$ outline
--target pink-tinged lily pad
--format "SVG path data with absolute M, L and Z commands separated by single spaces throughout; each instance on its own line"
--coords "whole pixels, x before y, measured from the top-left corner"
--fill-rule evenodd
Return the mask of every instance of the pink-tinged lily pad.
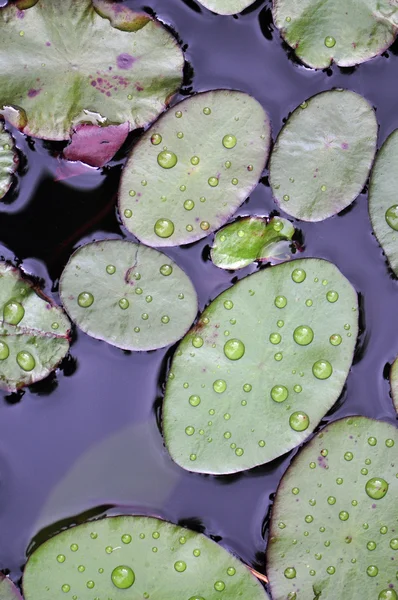
M 126 139 L 129 132 L 129 124 L 125 123 L 117 126 L 99 127 L 101 126 L 87 124 L 77 125 L 73 130 L 71 142 L 67 147 L 63 153 L 65 158 L 71 161 L 81 161 L 91 166 L 97 167 L 101 167 L 108 162 L 122 145 Z
M 23 600 L 22 597 L 14 583 L 7 577 L 0 572 L 0 600 Z

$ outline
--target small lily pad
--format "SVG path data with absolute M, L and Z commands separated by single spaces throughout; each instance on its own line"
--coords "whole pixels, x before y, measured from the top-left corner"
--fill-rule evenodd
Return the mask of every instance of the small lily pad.
M 155 119 L 182 83 L 183 55 L 174 38 L 159 22 L 145 14 L 134 12 L 118 3 L 102 0 L 40 0 L 25 10 L 20 10 L 14 2 L 0 10 L 0 106 L 6 119 L 26 134 L 52 140 L 68 140 L 74 126 L 83 123 L 105 126 L 128 123 L 130 130 L 144 126 Z
M 310 67 L 322 69 L 329 67 L 333 62 L 342 67 L 353 66 L 366 61 L 382 53 L 392 44 L 396 37 L 398 24 L 398 7 L 395 0 L 322 0 L 299 0 L 273 0 L 273 15 L 275 24 L 280 31 L 283 38 L 294 50 L 297 56 Z
M 0 120 L 0 199 L 3 198 L 9 189 L 12 183 L 13 176 L 18 166 L 18 157 L 16 152 L 13 138 L 4 127 L 4 122 Z
M 252 600 L 266 600 L 268 596 L 261 584 L 241 562 L 220 546 L 203 535 L 155 518 L 128 516 L 119 516 L 86 523 L 62 532 L 46 542 L 31 555 L 24 571 L 23 586 L 25 600 L 62 600 L 66 597 L 76 596 L 81 600 L 91 600 L 95 597 L 106 598 L 148 598 L 152 600 L 204 600 L 215 600 L 221 597 L 230 600 L 240 597 Z
M 397 466 L 398 462 L 398 433 L 394 426 L 363 417 L 354 417 L 338 421 L 326 427 L 298 454 L 281 481 L 272 512 L 270 538 L 267 557 L 268 571 L 273 600 L 313 599 L 332 600 L 338 598 L 362 598 L 366 600 L 397 600 L 397 579 L 398 523 L 396 505 L 398 494 Z
M 256 261 L 267 261 L 276 256 L 286 255 L 289 250 L 289 245 L 295 232 L 294 227 L 288 220 L 276 217 L 269 220 L 258 217 L 248 217 L 236 221 L 228 225 L 217 232 L 211 252 L 211 258 L 214 264 L 220 268 L 233 270 L 242 268 Z M 285 259 L 289 258 L 289 253 Z
M 135 147 L 124 169 L 120 187 L 119 208 L 123 222 L 127 229 L 149 246 L 173 246 L 193 242 L 202 238 L 223 225 L 249 195 L 257 184 L 266 162 L 270 143 L 270 127 L 269 120 L 263 108 L 255 99 L 241 92 L 218 90 L 195 95 L 175 106 L 159 119 L 144 135 Z
M 394 272 L 398 277 L 398 204 L 397 197 L 398 175 L 398 129 L 391 134 L 383 145 L 377 156 L 372 173 L 369 190 L 369 210 L 371 222 L 377 239 L 384 251 Z
M 69 349 L 69 343 L 70 323 L 60 307 L 52 303 L 50 299 L 45 297 L 25 278 L 19 270 L 4 262 L 0 262 L 0 304 L 1 310 L 0 333 L 0 388 L 11 391 L 15 391 L 24 386 L 29 385 L 46 377 L 50 372 L 54 370 L 67 353 Z
M 71 257 L 63 272 L 60 282 L 60 294 L 63 305 L 73 321 L 87 334 L 126 350 L 150 350 L 160 348 L 179 340 L 186 332 L 197 314 L 197 296 L 194 288 L 186 273 L 165 255 L 155 250 L 134 243 L 118 240 L 107 240 L 88 244 L 78 249 Z
M 241 12 L 248 7 L 253 4 L 254 0 L 199 0 L 200 3 L 208 9 L 218 14 L 223 15 L 231 15 L 236 14 Z
M 7 577 L 0 573 L 0 600 L 22 600 L 22 597 L 14 583 Z
M 191 471 L 219 474 L 238 472 L 272 460 L 298 445 L 310 434 L 339 397 L 351 366 L 358 329 L 357 296 L 351 285 L 333 264 L 319 259 L 302 259 L 275 266 L 246 277 L 216 298 L 202 314 L 197 324 L 181 342 L 173 360 L 165 393 L 163 420 L 165 443 L 172 457 L 180 466 Z
M 377 135 L 378 127 L 374 110 L 362 96 L 347 90 L 331 90 L 317 95 L 300 105 L 292 114 L 278 136 L 270 161 L 270 182 L 275 199 L 286 213 L 304 221 L 320 221 L 332 216 L 349 206 L 363 189 L 371 168 L 376 150 Z
M 398 413 L 398 357 L 394 362 L 391 368 L 390 376 L 391 392 L 392 397 L 395 408 Z

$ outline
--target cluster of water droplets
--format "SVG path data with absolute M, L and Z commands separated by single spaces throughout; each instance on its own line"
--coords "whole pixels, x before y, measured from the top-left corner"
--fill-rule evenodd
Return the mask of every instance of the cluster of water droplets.
M 25 315 L 25 310 L 22 304 L 15 300 L 11 300 L 6 303 L 3 309 L 3 322 L 15 326 L 19 325 Z M 21 350 L 16 354 L 15 359 L 21 369 L 26 372 L 32 371 L 36 365 L 36 361 L 32 353 L 27 350 Z M 9 346 L 5 340 L 6 336 L 0 342 L 0 361 L 7 360 L 10 356 L 10 350 Z M 59 326 L 56 322 L 52 326 L 54 330 Z

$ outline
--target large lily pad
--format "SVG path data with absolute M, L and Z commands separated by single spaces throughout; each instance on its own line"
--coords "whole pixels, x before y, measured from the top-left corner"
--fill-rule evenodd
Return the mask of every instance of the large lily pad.
M 0 573 L 0 600 L 22 600 L 22 597 L 19 592 L 17 588 L 11 580 L 7 577 Z
M 383 145 L 376 159 L 372 173 L 369 191 L 369 210 L 371 222 L 376 236 L 385 253 L 393 271 L 398 277 L 398 204 L 397 197 L 398 175 L 398 128 L 389 137 Z
M 15 150 L 14 140 L 4 127 L 4 122 L 0 120 L 0 199 L 4 197 L 11 185 L 13 176 L 18 166 L 18 156 Z
M 190 326 L 197 313 L 197 298 L 195 290 L 188 276 L 171 260 L 165 255 L 155 250 L 134 243 L 117 240 L 107 240 L 88 244 L 78 249 L 71 257 L 63 272 L 60 282 L 60 294 L 63 305 L 74 322 L 85 332 L 94 337 L 126 350 L 149 350 L 159 348 L 175 342 L 183 336 Z
M 224 224 L 257 185 L 267 158 L 270 141 L 270 124 L 265 111 L 257 101 L 244 93 L 218 90 L 196 95 L 182 102 L 166 113 L 139 141 L 125 167 L 121 181 L 119 205 L 121 217 L 127 229 L 150 246 L 171 246 L 193 242 L 204 237 Z
M 363 189 L 369 174 L 376 150 L 377 134 L 378 128 L 374 110 L 362 96 L 347 90 L 333 90 L 316 95 L 299 106 L 292 114 L 279 135 L 270 160 L 270 182 L 275 199 L 285 212 L 304 221 L 321 221 L 341 211 L 351 204 Z
M 24 600 L 58 600 L 75 596 L 81 600 L 91 600 L 95 597 L 106 598 L 141 598 L 153 600 L 173 600 L 177 598 L 187 600 L 214 600 L 221 597 L 230 600 L 235 600 L 240 597 L 252 600 L 266 600 L 268 596 L 260 583 L 240 561 L 203 535 L 154 518 L 126 516 L 121 516 L 99 520 L 75 527 L 63 532 L 46 542 L 33 553 L 26 566 L 23 579 Z
M 6 118 L 23 132 L 32 136 L 54 140 L 69 140 L 72 125 L 85 122 L 100 126 L 128 123 L 131 130 L 145 125 L 155 119 L 164 108 L 171 95 L 177 91 L 182 82 L 183 55 L 172 35 L 157 21 L 142 13 L 134 12 L 118 3 L 101 0 L 40 0 L 30 8 L 21 10 L 13 3 L 0 10 L 0 105 Z
M 54 369 L 65 356 L 69 349 L 69 343 L 70 323 L 61 308 L 52 303 L 50 299 L 43 296 L 28 280 L 24 278 L 19 270 L 6 263 L 0 262 L 0 305 L 1 309 L 0 326 L 0 388 L 12 391 L 31 384 L 44 378 Z
M 220 474 L 241 471 L 272 460 L 298 445 L 310 434 L 339 397 L 351 365 L 358 330 L 357 299 L 354 289 L 333 264 L 319 259 L 303 259 L 275 266 L 245 278 L 216 298 L 202 314 L 197 325 L 191 330 L 180 344 L 173 360 L 166 388 L 163 415 L 164 434 L 167 447 L 173 459 L 184 468 L 193 471 Z
M 273 15 L 276 26 L 280 29 L 283 39 L 294 49 L 297 56 L 306 64 L 314 68 L 326 68 L 333 62 L 343 67 L 352 66 L 366 61 L 386 50 L 396 38 L 398 23 L 398 6 L 396 0 L 322 0 L 273 0 Z
M 392 365 L 390 375 L 391 393 L 394 405 L 398 413 L 398 358 L 397 358 Z
M 242 268 L 257 260 L 264 261 L 280 258 L 289 259 L 290 243 L 295 232 L 294 227 L 288 220 L 276 217 L 269 220 L 259 217 L 247 217 L 235 221 L 217 232 L 211 252 L 211 258 L 214 264 L 220 268 L 232 270 Z
M 293 462 L 280 483 L 272 513 L 267 569 L 274 600 L 294 600 L 350 598 L 368 600 L 397 600 L 397 582 L 398 520 L 396 505 L 398 494 L 398 433 L 394 426 L 362 417 L 354 417 L 330 424 L 304 448 Z
M 236 14 L 241 12 L 252 4 L 253 4 L 254 0 L 198 0 L 201 4 L 210 10 L 218 14 L 223 15 L 231 15 Z

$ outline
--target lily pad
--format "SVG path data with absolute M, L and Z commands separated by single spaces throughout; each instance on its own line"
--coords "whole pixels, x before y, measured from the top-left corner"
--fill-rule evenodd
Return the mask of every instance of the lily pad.
M 292 114 L 278 136 L 270 161 L 270 181 L 274 197 L 286 213 L 304 221 L 321 221 L 343 210 L 353 202 L 362 190 L 366 182 L 375 156 L 378 127 L 374 110 L 362 96 L 348 90 L 333 90 L 316 95 L 300 105 Z
M 166 113 L 144 135 L 135 147 L 124 169 L 120 187 L 119 208 L 123 222 L 127 229 L 149 246 L 173 246 L 193 242 L 202 238 L 223 225 L 249 195 L 257 184 L 266 162 L 270 143 L 270 127 L 269 120 L 263 108 L 255 99 L 241 92 L 218 90 L 196 95 L 182 102 Z
M 0 199 L 4 197 L 11 185 L 13 176 L 18 166 L 18 157 L 16 152 L 13 138 L 4 127 L 4 122 L 0 120 Z
M 180 466 L 191 471 L 219 474 L 238 472 L 272 460 L 300 444 L 313 430 L 339 397 L 351 366 L 358 329 L 357 296 L 351 285 L 333 264 L 319 259 L 302 259 L 275 266 L 246 277 L 217 297 L 202 314 L 197 324 L 181 342 L 172 363 L 165 394 L 163 420 L 165 443 L 172 457 Z
M 54 304 L 30 283 L 19 270 L 4 262 L 0 262 L 0 302 L 1 310 L 0 333 L 0 388 L 11 391 L 15 391 L 24 386 L 29 385 L 46 377 L 50 372 L 54 370 L 67 353 L 69 349 L 69 343 L 70 323 L 60 307 Z
M 31 555 L 24 571 L 23 586 L 25 600 L 55 600 L 75 595 L 81 600 L 92 600 L 93 596 L 104 598 L 149 598 L 153 600 L 174 600 L 178 598 L 189 600 L 214 600 L 221 597 L 231 600 L 241 597 L 253 600 L 266 600 L 268 596 L 260 583 L 240 561 L 214 542 L 202 535 L 155 518 L 127 516 L 119 516 L 86 523 L 62 532 L 46 542 Z
M 398 24 L 398 7 L 395 0 L 322 0 L 299 0 L 273 0 L 273 16 L 275 25 L 279 28 L 283 39 L 292 47 L 299 58 L 310 67 L 322 69 L 329 67 L 333 62 L 342 67 L 353 66 L 366 61 L 382 53 L 392 44 L 396 37 Z
M 280 483 L 272 513 L 270 538 L 267 557 L 269 579 L 273 600 L 313 599 L 332 600 L 338 598 L 362 598 L 366 600 L 397 600 L 397 579 L 398 523 L 396 505 L 398 490 L 397 468 L 398 460 L 398 433 L 394 426 L 362 417 L 354 417 L 338 421 L 326 427 L 298 454 Z
M 398 277 L 398 207 L 397 196 L 398 174 L 398 129 L 391 134 L 383 145 L 377 156 L 372 173 L 369 190 L 369 210 L 371 222 L 377 239 L 384 251 L 394 272 Z
M 197 298 L 195 290 L 190 280 L 183 270 L 165 255 L 155 250 L 134 243 L 118 240 L 107 240 L 88 244 L 78 249 L 71 257 L 62 274 L 60 282 L 60 294 L 63 305 L 73 321 L 87 334 L 126 350 L 150 350 L 166 346 L 180 339 L 191 325 L 197 313 Z
M 391 392 L 392 397 L 395 408 L 398 413 L 398 357 L 394 362 L 391 368 L 390 376 Z
M 276 256 L 286 255 L 289 251 L 289 246 L 295 231 L 294 227 L 288 220 L 276 217 L 270 220 L 258 217 L 248 217 L 236 221 L 228 225 L 217 232 L 211 252 L 211 258 L 214 264 L 220 268 L 233 270 L 242 268 L 256 261 L 267 261 Z
M 0 573 L 0 600 L 22 600 L 22 597 L 14 583 L 7 577 Z
M 54 140 L 66 140 L 70 138 L 72 127 L 80 123 L 89 123 L 102 126 L 128 123 L 130 130 L 144 126 L 155 119 L 182 83 L 183 55 L 174 38 L 159 22 L 142 13 L 134 12 L 122 5 L 105 0 L 40 0 L 30 8 L 21 11 L 15 3 L 0 9 L 0 106 L 6 119 L 26 134 L 36 137 Z
M 253 4 L 254 0 L 199 0 L 200 3 L 208 9 L 218 14 L 223 15 L 231 15 L 236 14 L 241 12 L 248 7 Z

